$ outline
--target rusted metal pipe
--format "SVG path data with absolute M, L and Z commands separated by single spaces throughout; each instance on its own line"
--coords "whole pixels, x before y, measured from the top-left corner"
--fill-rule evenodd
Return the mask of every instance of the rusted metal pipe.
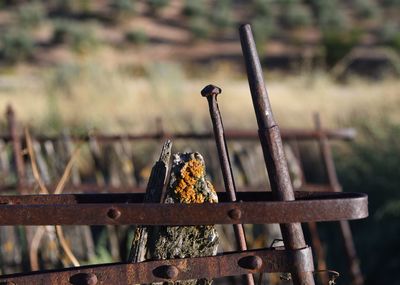
M 349 267 L 349 271 L 352 281 L 354 285 L 363 285 L 364 281 L 360 267 L 359 261 L 355 247 L 353 238 L 350 226 L 348 221 L 344 220 L 343 221 L 339 221 L 341 233 L 343 239 L 346 255 L 348 261 Z M 328 138 L 323 134 L 319 139 L 319 145 L 321 154 L 323 158 L 325 170 L 328 180 L 329 184 L 332 188 L 334 192 L 342 192 L 342 188 L 339 182 L 337 175 L 333 157 L 330 144 Z M 322 129 L 322 125 L 319 113 L 314 113 L 314 121 L 317 132 Z
M 241 26 L 239 30 L 243 54 L 245 60 L 248 79 L 259 130 L 259 136 L 263 151 L 265 163 L 267 168 L 272 191 L 276 199 L 280 201 L 290 201 L 295 199 L 284 153 L 279 128 L 274 119 L 272 111 L 264 81 L 263 74 L 257 52 L 250 25 L 246 24 Z M 297 223 L 291 224 L 282 224 L 280 225 L 283 238 L 285 245 L 288 249 L 297 249 L 306 247 L 301 224 Z M 295 285 L 315 285 L 312 273 L 295 270 L 291 274 Z
M 236 188 L 232 170 L 228 150 L 224 133 L 224 129 L 221 115 L 218 107 L 217 96 L 221 93 L 221 89 L 219 87 L 212 85 L 208 85 L 201 91 L 201 95 L 207 98 L 211 120 L 212 120 L 213 129 L 223 178 L 226 191 L 231 202 L 236 201 Z M 233 227 L 238 247 L 241 251 L 247 250 L 247 246 L 243 224 L 235 224 Z M 235 219 L 240 218 L 241 212 L 234 208 L 230 213 L 231 218 Z M 254 285 L 254 279 L 252 274 L 248 274 L 245 276 L 246 284 Z

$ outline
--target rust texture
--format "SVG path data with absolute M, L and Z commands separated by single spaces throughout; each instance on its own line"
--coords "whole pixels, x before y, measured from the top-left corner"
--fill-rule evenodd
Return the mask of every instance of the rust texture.
M 9 284 L 5 282 L 13 282 L 19 285 L 27 285 L 56 284 L 60 285 L 81 284 L 97 284 L 95 283 L 83 283 L 88 281 L 100 284 L 141 284 L 153 282 L 163 282 L 201 278 L 208 279 L 229 276 L 243 275 L 248 273 L 273 272 L 286 272 L 293 271 L 295 268 L 303 272 L 312 272 L 314 269 L 312 261 L 311 249 L 307 247 L 296 251 L 275 249 L 265 249 L 242 252 L 226 253 L 215 256 L 152 261 L 146 261 L 138 263 L 119 263 L 88 266 L 84 266 L 77 268 L 71 268 L 55 271 L 50 271 L 34 272 L 23 274 L 4 275 L 0 277 L 0 284 Z
M 240 28 L 240 36 L 243 54 L 245 62 L 252 99 L 259 129 L 259 134 L 272 191 L 277 201 L 290 201 L 294 200 L 294 194 L 283 149 L 282 141 L 278 125 L 275 122 L 264 81 L 263 74 L 252 33 L 250 25 L 242 25 Z M 280 224 L 285 246 L 290 249 L 298 249 L 306 246 L 302 229 L 300 223 L 290 224 L 284 224 Z M 295 270 L 291 272 L 295 285 L 299 284 L 310 285 L 315 284 L 312 273 L 306 273 Z
M 298 193 L 298 199 L 284 202 L 272 201 L 270 193 L 259 192 L 255 193 L 248 192 L 239 194 L 237 198 L 247 203 L 227 202 L 228 196 L 220 194 L 221 203 L 187 204 L 143 204 L 143 194 L 79 194 L 45 195 L 0 196 L 0 225 L 103 225 L 107 224 L 166 225 L 200 225 L 223 224 L 242 224 L 285 223 L 315 221 L 329 221 L 364 218 L 368 215 L 367 196 L 362 194 L 352 193 L 322 193 L 310 192 Z M 160 211 L 164 215 L 159 215 Z
M 217 100 L 217 96 L 222 92 L 221 88 L 214 85 L 207 85 L 201 92 L 202 96 L 207 98 L 210 115 L 212 122 L 215 140 L 222 173 L 223 178 L 226 191 L 231 202 L 236 202 L 236 188 L 233 174 L 228 151 L 221 114 L 220 113 Z M 246 240 L 244 228 L 242 224 L 234 224 L 233 227 L 238 248 L 242 251 L 247 250 Z M 241 211 L 237 209 L 233 209 L 228 214 L 232 219 L 237 220 L 241 217 Z M 245 283 L 249 285 L 254 285 L 254 280 L 253 275 L 249 274 L 245 276 Z

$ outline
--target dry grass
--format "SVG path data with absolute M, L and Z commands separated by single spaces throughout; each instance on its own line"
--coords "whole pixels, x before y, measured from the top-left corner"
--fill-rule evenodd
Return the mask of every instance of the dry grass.
M 4 77 L 0 83 L 0 111 L 4 112 L 7 104 L 11 104 L 15 107 L 17 115 L 22 122 L 42 131 L 56 119 L 61 121 L 61 125 L 86 129 L 96 128 L 106 132 L 117 132 L 122 131 L 137 132 L 155 130 L 155 117 L 162 117 L 168 130 L 187 130 L 191 129 L 202 130 L 210 126 L 206 100 L 200 96 L 200 90 L 208 83 L 216 84 L 224 90 L 219 100 L 226 128 L 242 128 L 255 129 L 255 119 L 246 77 L 238 78 L 230 74 L 219 73 L 214 76 L 202 76 L 198 79 L 187 78 L 180 67 L 172 64 L 157 64 L 147 68 L 146 76 L 133 76 L 123 71 L 88 62 L 77 66 L 69 70 L 65 66 L 54 70 L 45 70 L 35 76 Z M 311 76 L 272 76 L 266 80 L 276 118 L 282 127 L 312 127 L 312 112 L 320 111 L 325 125 L 334 127 L 344 125 L 355 115 L 367 118 L 379 114 L 389 115 L 397 120 L 397 111 L 400 101 L 400 82 L 390 79 L 379 82 L 370 82 L 354 80 L 347 84 L 338 84 L 322 73 Z

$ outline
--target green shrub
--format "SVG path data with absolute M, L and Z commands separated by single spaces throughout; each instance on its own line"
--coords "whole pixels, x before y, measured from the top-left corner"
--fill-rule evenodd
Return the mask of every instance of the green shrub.
M 83 24 L 71 21 L 64 20 L 60 20 L 55 22 L 53 34 L 53 43 L 58 44 L 65 43 L 69 45 L 72 50 L 78 53 L 83 53 L 97 47 L 99 43 L 98 39 L 95 35 L 95 31 L 93 25 L 89 24 Z
M 377 17 L 380 13 L 380 9 L 379 7 L 374 0 L 356 0 L 354 3 L 356 12 L 359 17 L 368 19 Z
M 170 0 L 148 0 L 147 2 L 149 6 L 152 13 L 156 13 L 166 7 L 170 4 Z
M 194 17 L 189 20 L 189 29 L 194 37 L 194 38 L 199 39 L 206 39 L 210 37 L 211 30 L 208 21 L 207 21 L 202 17 Z
M 200 1 L 186 0 L 182 11 L 183 15 L 187 16 L 188 17 L 198 17 L 204 15 L 205 15 L 206 11 L 205 7 L 205 3 L 202 1 Z
M 295 28 L 309 26 L 312 24 L 312 16 L 311 12 L 308 7 L 301 4 L 300 4 L 294 3 L 296 4 L 291 4 L 286 6 L 283 10 L 282 17 L 282 21 L 285 26 L 289 28 Z
M 386 22 L 381 29 L 380 34 L 379 32 L 381 42 L 386 45 L 390 46 L 396 50 L 400 52 L 400 32 L 399 28 L 400 28 L 398 24 L 394 22 Z
M 399 7 L 400 5 L 400 0 L 383 0 L 382 2 L 384 6 L 389 7 Z
M 19 24 L 24 27 L 29 28 L 37 27 L 44 20 L 46 16 L 46 11 L 44 6 L 42 2 L 33 1 L 35 2 L 31 2 L 25 3 L 19 6 L 17 10 L 17 18 L 18 24 Z
M 134 30 L 130 31 L 125 34 L 125 38 L 128 42 L 139 45 L 143 45 L 148 43 L 149 39 L 145 31 L 141 30 Z
M 231 26 L 234 22 L 232 12 L 232 1 L 230 0 L 221 0 L 215 2 L 215 5 L 211 13 L 211 20 L 218 30 L 223 30 Z
M 27 32 L 15 29 L 11 29 L 2 34 L 0 40 L 1 40 L 0 47 L 0 54 L 1 58 L 10 63 L 15 63 L 21 61 L 26 60 L 33 56 L 35 48 L 34 41 L 32 37 Z
M 233 15 L 232 12 L 232 1 L 230 0 L 219 0 L 221 1 L 216 1 L 211 13 L 211 20 L 217 30 L 223 30 L 233 25 L 234 21 Z
M 261 17 L 256 17 L 252 22 L 252 29 L 254 36 L 257 48 L 260 52 L 263 52 L 264 45 L 271 36 L 275 32 L 276 28 L 275 19 L 272 17 L 263 17 L 259 16 Z
M 116 17 L 119 18 L 123 18 L 127 16 L 131 15 L 135 13 L 135 1 L 131 0 L 113 0 L 110 5 L 114 14 L 116 14 Z
M 338 30 L 346 28 L 348 25 L 348 20 L 345 14 L 338 4 L 337 0 L 322 1 L 318 0 L 314 0 L 312 5 L 313 5 L 316 12 L 319 27 L 323 32 L 333 30 Z
M 275 5 L 275 3 L 270 1 L 271 0 L 255 0 L 253 3 L 253 10 L 255 15 L 257 16 L 261 16 L 270 17 L 272 14 L 273 8 Z
M 351 49 L 357 45 L 361 36 L 361 32 L 359 30 L 343 31 L 336 31 L 328 31 L 323 34 L 322 42 L 325 52 L 325 58 L 328 65 L 332 66 L 345 56 Z

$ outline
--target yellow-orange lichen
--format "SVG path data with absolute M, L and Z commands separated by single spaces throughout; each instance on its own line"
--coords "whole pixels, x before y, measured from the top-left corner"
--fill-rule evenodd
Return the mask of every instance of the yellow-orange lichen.
M 184 164 L 180 172 L 180 177 L 177 185 L 174 191 L 177 195 L 181 203 L 203 203 L 205 199 L 204 195 L 196 191 L 195 186 L 197 182 L 204 174 L 204 164 L 199 160 L 193 159 Z

